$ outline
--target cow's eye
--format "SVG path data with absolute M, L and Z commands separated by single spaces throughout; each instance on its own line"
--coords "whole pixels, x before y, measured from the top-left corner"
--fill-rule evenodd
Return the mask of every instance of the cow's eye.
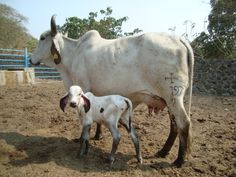
M 45 40 L 45 36 L 41 36 L 40 39 L 41 40 Z

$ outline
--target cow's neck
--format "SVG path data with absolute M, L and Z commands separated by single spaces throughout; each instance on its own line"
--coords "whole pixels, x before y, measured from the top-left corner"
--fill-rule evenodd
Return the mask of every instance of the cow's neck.
M 60 46 L 61 50 L 61 52 L 62 58 L 64 62 L 62 63 L 69 61 L 73 60 L 72 59 L 72 57 L 71 57 L 75 50 L 76 50 L 77 40 L 71 39 L 63 36 L 62 38 L 63 42 L 62 41 L 62 46 Z
M 71 68 L 72 63 L 72 59 L 73 59 L 72 55 L 76 49 L 77 40 L 74 40 L 63 36 L 62 39 L 60 49 L 62 61 L 62 64 L 57 66 L 57 68 L 61 74 L 66 90 L 70 89 L 69 88 L 73 83 L 72 79 L 71 70 L 68 68 Z

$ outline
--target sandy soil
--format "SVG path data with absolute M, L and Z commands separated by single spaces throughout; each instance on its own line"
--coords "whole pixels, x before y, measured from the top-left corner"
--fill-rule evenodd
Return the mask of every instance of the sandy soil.
M 163 145 L 167 137 L 169 130 L 169 121 L 166 109 L 161 114 L 149 116 L 146 106 L 140 105 L 134 112 L 134 116 L 133 123 L 136 128 L 140 139 L 144 161 L 143 165 L 137 165 L 136 161 L 134 148 L 128 135 L 124 128 L 120 127 L 122 138 L 118 148 L 116 163 L 111 167 L 103 162 L 110 152 L 112 140 L 110 133 L 104 128 L 104 137 L 101 141 L 90 140 L 90 147 L 88 155 L 82 159 L 75 159 L 80 145 L 71 140 L 79 137 L 81 130 L 80 125 L 76 117 L 75 110 L 68 108 L 64 114 L 59 108 L 59 100 L 65 93 L 64 88 L 61 82 L 54 82 L 52 83 L 43 83 L 30 86 L 21 86 L 17 88 L 0 87 L 0 176 L 18 177 L 27 176 L 31 177 L 48 176 L 52 177 L 77 176 L 117 176 L 207 176 L 223 176 L 236 177 L 236 171 L 236 97 L 223 97 L 194 95 L 192 109 L 193 135 L 193 153 L 189 163 L 180 169 L 171 167 L 171 163 L 176 158 L 178 145 L 178 140 L 175 144 L 170 153 L 165 159 L 153 157 L 154 155 Z M 94 126 L 90 135 L 93 137 L 95 128 Z

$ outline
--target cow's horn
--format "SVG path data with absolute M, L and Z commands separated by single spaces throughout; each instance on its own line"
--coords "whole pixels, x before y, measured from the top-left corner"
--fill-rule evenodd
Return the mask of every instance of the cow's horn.
M 51 36 L 55 36 L 57 33 L 57 31 L 55 19 L 56 15 L 53 15 L 51 18 Z

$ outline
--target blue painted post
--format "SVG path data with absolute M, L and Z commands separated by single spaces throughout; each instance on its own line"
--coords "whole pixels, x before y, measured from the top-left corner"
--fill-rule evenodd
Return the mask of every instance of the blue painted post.
M 24 53 L 24 67 L 27 68 L 28 68 L 29 65 L 28 60 L 27 48 L 25 48 Z

